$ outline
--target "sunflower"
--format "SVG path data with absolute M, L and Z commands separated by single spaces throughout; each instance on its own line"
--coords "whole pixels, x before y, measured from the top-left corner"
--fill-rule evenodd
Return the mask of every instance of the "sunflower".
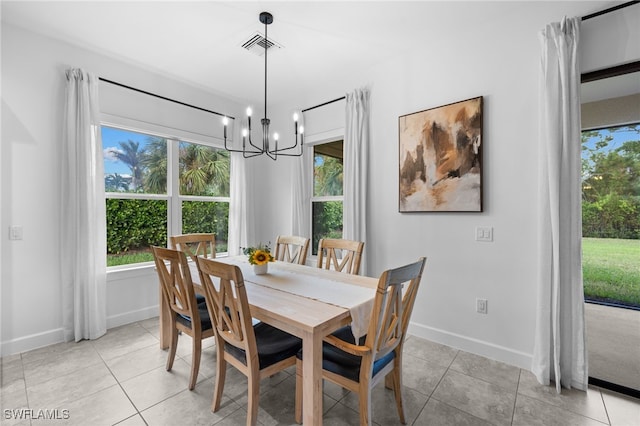
M 262 250 L 258 249 L 253 252 L 251 256 L 253 261 L 252 264 L 261 265 L 265 264 L 273 260 L 273 258 L 269 252 L 267 251 Z

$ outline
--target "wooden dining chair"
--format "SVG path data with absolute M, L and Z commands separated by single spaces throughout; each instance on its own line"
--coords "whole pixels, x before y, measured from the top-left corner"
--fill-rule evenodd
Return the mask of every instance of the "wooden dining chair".
M 165 311 L 170 312 L 170 343 L 166 366 L 166 371 L 171 371 L 176 353 L 179 331 L 190 336 L 192 340 L 192 354 L 191 373 L 188 388 L 193 391 L 197 380 L 201 356 L 202 340 L 215 335 L 206 302 L 197 303 L 193 284 L 186 256 L 182 251 L 158 247 L 152 247 L 156 268 L 163 291 L 163 297 L 161 303 L 165 303 Z
M 310 239 L 308 238 L 297 236 L 278 236 L 276 243 L 275 256 L 275 260 L 284 261 L 290 263 L 296 263 L 301 265 L 305 265 L 306 261 L 308 248 Z
M 388 375 L 391 377 L 390 383 L 394 392 L 399 418 L 402 423 L 406 424 L 402 399 L 402 348 L 408 322 L 423 272 L 426 258 L 422 257 L 416 262 L 398 268 L 387 270 L 380 276 L 367 335 L 356 342 L 349 326 L 340 329 L 325 338 L 323 344 L 323 378 L 358 394 L 360 413 L 360 425 L 371 425 L 371 389 Z M 300 424 L 302 416 L 302 351 L 298 351 L 296 373 L 296 402 L 295 413 L 296 421 Z M 402 288 L 406 282 L 408 286 L 406 293 L 409 299 L 403 299 Z
M 195 261 L 195 257 L 200 256 L 214 258 L 216 257 L 216 249 L 215 234 L 211 233 L 192 233 L 172 236 L 170 238 L 172 248 L 178 250 L 185 252 L 191 259 Z
M 211 233 L 191 233 L 187 234 L 172 236 L 171 235 L 170 240 L 172 248 L 183 252 L 194 261 L 197 256 L 216 258 L 216 251 L 215 234 Z M 196 301 L 199 304 L 205 301 L 203 294 L 196 293 Z
M 242 273 L 237 266 L 198 257 L 197 262 L 202 284 L 208 299 L 212 302 L 209 307 L 216 334 L 217 365 L 214 394 L 212 404 L 212 412 L 218 412 L 225 382 L 226 364 L 230 364 L 244 374 L 248 381 L 248 402 L 247 425 L 255 425 L 257 420 L 260 380 L 296 364 L 296 353 L 302 348 L 302 340 L 263 322 L 253 325 Z
M 333 269 L 337 271 L 358 275 L 360 266 L 362 253 L 364 248 L 364 242 L 355 241 L 343 239 L 321 239 L 318 244 L 317 263 L 317 267 L 327 269 Z

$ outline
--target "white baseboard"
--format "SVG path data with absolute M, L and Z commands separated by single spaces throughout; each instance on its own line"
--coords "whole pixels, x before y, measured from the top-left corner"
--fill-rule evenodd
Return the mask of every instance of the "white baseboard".
M 62 328 L 59 328 L 18 338 L 0 343 L 0 356 L 4 357 L 24 352 L 46 346 L 62 342 L 64 341 L 64 333 Z
M 57 329 L 22 337 L 8 341 L 0 342 L 0 356 L 3 357 L 29 351 L 35 349 L 54 344 L 64 342 L 64 333 L 62 328 Z M 116 315 L 107 318 L 107 329 L 112 328 L 155 317 L 159 315 L 159 307 L 157 305 L 146 308 Z
M 461 350 L 518 367 L 523 369 L 530 370 L 532 359 L 532 354 L 522 352 L 476 339 L 416 323 L 411 322 L 408 330 L 408 334 L 412 335 Z
M 109 329 L 139 321 L 140 321 L 155 317 L 159 315 L 159 306 L 157 305 L 152 306 L 137 310 L 123 313 L 107 317 L 107 329 Z

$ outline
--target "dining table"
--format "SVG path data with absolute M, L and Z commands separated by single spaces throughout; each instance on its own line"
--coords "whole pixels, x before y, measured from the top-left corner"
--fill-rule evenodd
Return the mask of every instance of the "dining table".
M 350 325 L 356 339 L 366 334 L 375 296 L 378 280 L 370 277 L 348 274 L 337 271 L 279 261 L 269 262 L 268 273 L 257 275 L 245 256 L 216 257 L 216 261 L 237 265 L 242 272 L 252 317 L 299 337 L 303 343 L 302 369 L 303 373 L 303 425 L 321 425 L 323 412 L 322 403 L 322 349 L 323 339 L 329 334 L 346 325 Z M 160 304 L 160 344 L 163 349 L 169 347 L 170 319 L 164 300 Z M 195 262 L 190 262 L 190 271 L 196 292 L 203 292 L 199 287 L 200 278 Z

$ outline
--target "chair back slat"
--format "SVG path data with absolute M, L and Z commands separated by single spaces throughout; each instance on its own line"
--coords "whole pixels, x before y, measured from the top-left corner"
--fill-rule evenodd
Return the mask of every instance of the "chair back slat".
M 275 258 L 277 260 L 291 263 L 295 263 L 304 265 L 306 262 L 307 253 L 309 244 L 309 238 L 294 236 L 279 236 L 276 243 Z
M 190 318 L 197 315 L 195 296 L 193 285 L 186 257 L 184 253 L 179 251 L 158 247 L 152 247 L 156 267 L 164 294 L 169 304 L 170 309 L 176 313 L 190 317 Z
M 371 319 L 365 345 L 372 349 L 372 357 L 366 357 L 363 361 L 363 367 L 372 368 L 373 362 L 383 357 L 400 346 L 404 339 L 416 292 L 421 279 L 426 258 L 422 257 L 417 262 L 397 268 L 385 271 L 380 277 L 377 290 Z M 408 283 L 407 291 L 403 299 L 402 290 L 404 283 Z M 365 366 L 366 358 L 370 358 Z
M 364 246 L 364 242 L 341 239 L 320 239 L 318 246 L 318 268 L 333 269 L 337 271 L 353 274 L 358 274 L 360 266 L 362 253 Z
M 198 257 L 196 260 L 200 274 L 201 282 L 208 297 L 212 302 L 212 312 L 210 313 L 219 337 L 229 344 L 246 351 L 247 357 L 247 362 L 251 362 L 251 354 L 257 354 L 257 349 L 248 300 L 241 270 L 236 266 L 223 263 L 210 259 Z
M 170 237 L 172 247 L 185 253 L 195 261 L 196 256 L 201 256 L 207 258 L 216 258 L 216 253 L 215 234 L 211 233 L 193 233 L 189 234 L 184 234 Z

